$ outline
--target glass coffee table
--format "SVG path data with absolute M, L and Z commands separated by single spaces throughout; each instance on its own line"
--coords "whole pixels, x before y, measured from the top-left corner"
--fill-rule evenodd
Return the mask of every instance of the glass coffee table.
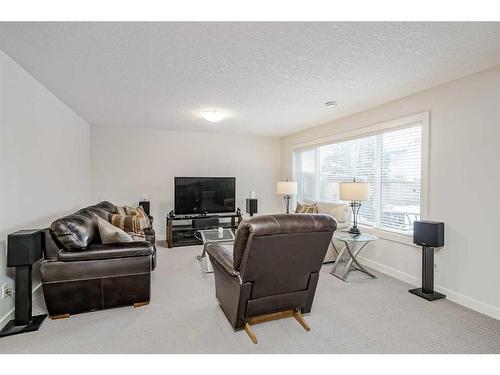
M 332 269 L 331 274 L 339 278 L 344 281 L 347 281 L 347 277 L 350 270 L 356 270 L 361 271 L 373 278 L 377 277 L 368 271 L 358 262 L 356 258 L 363 248 L 369 243 L 378 239 L 376 236 L 362 233 L 357 235 L 350 234 L 345 231 L 335 231 L 331 241 L 334 248 L 338 254 Z M 334 240 L 337 240 L 343 242 L 345 246 L 342 250 L 338 251 L 335 247 Z
M 208 229 L 206 230 L 200 230 L 196 233 L 202 237 L 200 238 L 203 243 L 203 249 L 202 254 L 197 256 L 197 260 L 204 260 L 204 272 L 209 273 L 213 272 L 212 266 L 206 251 L 207 246 L 212 243 L 230 244 L 234 243 L 235 236 L 232 229 L 223 229 L 220 232 L 219 229 Z

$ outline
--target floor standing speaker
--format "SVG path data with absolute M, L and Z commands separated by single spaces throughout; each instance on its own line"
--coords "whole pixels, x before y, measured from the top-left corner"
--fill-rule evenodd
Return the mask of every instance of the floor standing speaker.
M 150 215 L 150 202 L 148 201 L 140 201 L 139 204 L 139 206 L 141 206 L 146 214 L 149 215 Z
M 8 235 L 7 242 L 8 247 L 7 254 L 7 267 L 15 267 L 15 318 L 9 321 L 0 332 L 0 337 L 8 336 L 38 330 L 47 315 L 32 316 L 32 265 L 42 258 L 42 249 L 43 233 L 39 230 L 22 230 Z
M 257 213 L 258 211 L 258 200 L 255 198 L 249 198 L 247 199 L 246 200 L 246 212 L 252 217 L 254 213 Z
M 444 294 L 434 291 L 434 248 L 444 246 L 444 223 L 432 221 L 414 221 L 414 229 L 413 242 L 418 245 L 422 246 L 422 287 L 409 290 L 409 292 L 430 301 L 438 300 L 447 297 Z

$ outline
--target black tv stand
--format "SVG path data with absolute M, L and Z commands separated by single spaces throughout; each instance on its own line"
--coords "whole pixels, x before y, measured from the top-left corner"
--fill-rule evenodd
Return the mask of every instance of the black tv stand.
M 235 213 L 229 213 L 225 214 L 212 214 L 190 215 L 177 215 L 173 216 L 169 215 L 166 218 L 167 225 L 166 232 L 167 248 L 182 246 L 197 245 L 202 244 L 201 240 L 195 236 L 196 231 L 203 229 L 209 229 L 212 227 L 200 228 L 193 228 L 192 220 L 212 218 L 219 218 L 219 227 L 231 229 L 236 229 L 242 220 L 242 215 Z

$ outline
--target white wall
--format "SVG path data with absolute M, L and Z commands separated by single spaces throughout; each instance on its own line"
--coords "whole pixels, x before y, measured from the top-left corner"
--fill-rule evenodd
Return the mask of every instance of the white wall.
M 22 229 L 48 227 L 53 220 L 86 204 L 89 197 L 89 125 L 78 116 L 5 54 L 0 50 L 0 240 L 0 285 L 7 281 L 12 288 L 14 273 L 6 267 L 6 242 L 7 234 Z M 0 320 L 14 308 L 13 298 L 9 297 L 0 301 Z
M 429 218 L 445 222 L 445 247 L 437 251 L 435 259 L 440 269 L 436 276 L 437 289 L 447 294 L 450 299 L 500 319 L 500 248 L 498 236 L 500 229 L 500 67 L 486 71 L 341 119 L 337 121 L 285 137 L 282 141 L 282 177 L 292 177 L 292 153 L 293 145 L 424 111 L 430 111 Z M 420 249 L 385 240 L 380 240 L 365 252 L 365 263 L 414 284 L 418 284 L 420 279 Z
M 93 200 L 107 199 L 116 204 L 136 205 L 144 193 L 148 194 L 151 205 L 151 213 L 154 217 L 154 226 L 159 239 L 165 239 L 166 214 L 173 208 L 173 180 L 175 176 L 236 176 L 237 206 L 245 213 L 245 200 L 249 195 L 250 190 L 255 190 L 259 201 L 259 213 L 271 213 L 280 212 L 285 209 L 276 193 L 276 184 L 280 175 L 280 139 L 195 132 L 190 132 L 104 126 L 91 126 L 91 196 Z

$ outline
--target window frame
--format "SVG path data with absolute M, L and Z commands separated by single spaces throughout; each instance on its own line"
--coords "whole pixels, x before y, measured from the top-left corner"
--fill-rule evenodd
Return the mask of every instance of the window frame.
M 352 130 L 338 133 L 328 136 L 315 139 L 310 141 L 294 144 L 292 147 L 292 166 L 293 180 L 297 182 L 295 159 L 295 153 L 322 146 L 370 136 L 400 129 L 408 128 L 420 125 L 422 130 L 421 137 L 421 185 L 420 208 L 420 219 L 427 218 L 428 214 L 429 190 L 429 126 L 430 112 L 427 111 L 377 123 Z M 366 233 L 370 233 L 376 235 L 381 238 L 414 246 L 412 240 L 412 235 L 389 230 L 360 225 Z

